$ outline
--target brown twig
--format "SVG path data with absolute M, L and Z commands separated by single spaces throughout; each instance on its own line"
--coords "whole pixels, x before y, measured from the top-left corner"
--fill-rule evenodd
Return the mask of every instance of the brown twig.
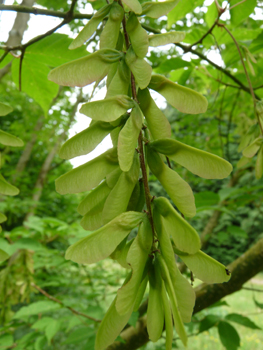
M 74 314 L 79 315 L 77 316 L 82 316 L 95 322 L 101 322 L 101 320 L 99 320 L 83 313 L 76 310 L 71 307 L 64 305 L 62 301 L 52 296 L 45 291 L 41 288 L 35 284 L 33 283 L 31 283 L 31 286 L 38 290 L 39 292 L 45 296 L 50 300 L 55 302 L 61 305 L 69 310 Z

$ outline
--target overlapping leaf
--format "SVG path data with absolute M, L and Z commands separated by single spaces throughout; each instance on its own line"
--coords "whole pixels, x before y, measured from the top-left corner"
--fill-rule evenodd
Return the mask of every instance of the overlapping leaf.
M 115 49 L 118 40 L 119 34 L 120 25 L 122 21 L 124 15 L 124 11 L 122 7 L 116 2 L 112 2 L 107 22 L 100 36 L 100 49 Z
M 160 34 L 150 35 L 149 38 L 149 46 L 155 47 L 162 46 L 172 43 L 178 43 L 184 40 L 185 36 L 185 32 L 183 32 L 171 31 L 171 32 Z
M 142 28 L 135 14 L 131 14 L 127 22 L 127 26 L 126 26 L 132 46 L 133 49 L 138 58 L 144 58 L 148 51 L 149 42 L 147 32 Z
M 13 135 L 8 133 L 1 130 L 0 131 L 0 143 L 7 146 L 20 147 L 22 147 L 24 144 L 24 142 L 19 138 Z

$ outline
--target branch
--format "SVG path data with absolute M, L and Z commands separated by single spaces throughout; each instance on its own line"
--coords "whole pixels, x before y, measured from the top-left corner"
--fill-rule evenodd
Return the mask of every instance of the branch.
M 67 18 L 67 12 L 56 11 L 43 9 L 38 8 L 34 7 L 30 7 L 17 5 L 0 5 L 0 11 L 12 11 L 16 12 L 27 13 L 35 15 L 42 15 L 60 18 Z M 85 14 L 77 13 L 72 16 L 72 20 L 79 19 L 90 19 L 94 15 L 90 14 Z
M 94 318 L 76 310 L 71 307 L 64 305 L 62 301 L 52 296 L 35 284 L 33 283 L 31 283 L 31 287 L 32 286 L 36 289 L 42 294 L 52 301 L 53 301 L 59 304 L 68 309 L 74 314 L 79 315 L 77 316 L 82 316 L 95 322 L 100 322 L 102 321 L 95 318 Z
M 207 285 L 209 284 L 203 284 L 195 288 L 196 296 L 196 301 L 194 310 L 194 314 L 212 305 L 224 297 L 242 289 L 243 284 L 249 280 L 263 269 L 263 238 L 256 243 L 256 244 L 240 257 L 233 262 L 228 267 L 232 273 L 232 277 L 228 283 Z M 115 342 L 106 349 L 108 350 L 133 350 L 137 349 L 145 344 L 149 341 L 146 324 L 147 318 L 146 316 L 139 318 L 135 328 L 130 327 L 121 333 L 121 337 L 126 343 Z

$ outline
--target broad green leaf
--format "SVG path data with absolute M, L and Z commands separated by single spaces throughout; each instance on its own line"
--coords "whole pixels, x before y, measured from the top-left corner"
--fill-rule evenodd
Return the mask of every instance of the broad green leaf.
M 6 221 L 7 219 L 7 217 L 2 213 L 0 213 L 0 223 L 2 223 Z
M 10 349 L 14 343 L 13 336 L 12 334 L 10 334 L 4 333 L 0 335 L 0 341 L 1 347 L 5 350 L 9 348 Z
M 109 172 L 106 176 L 106 182 L 108 186 L 112 189 L 113 189 L 113 188 L 117 182 L 122 172 L 120 168 L 118 166 L 115 170 L 110 173 Z
M 137 0 L 123 0 L 123 3 L 128 6 L 131 10 L 137 14 L 141 14 L 142 10 L 142 8 L 140 2 Z
M 223 321 L 221 321 L 218 326 L 218 331 L 220 339 L 223 345 L 225 346 L 226 350 L 237 350 L 240 346 L 240 339 L 239 335 L 236 330 L 232 325 L 227 322 Z
M 139 86 L 142 89 L 146 88 L 150 82 L 151 78 L 152 68 L 144 59 L 140 58 L 137 57 L 132 48 L 133 47 L 130 47 L 127 52 L 125 56 L 125 60 L 128 66 L 132 72 L 135 78 L 136 82 Z
M 137 312 L 133 312 L 128 322 L 128 324 L 134 327 L 135 329 L 136 325 L 136 324 L 138 320 L 140 315 L 138 311 Z
M 219 200 L 223 200 L 226 198 L 222 199 L 220 192 L 221 194 L 221 191 L 218 192 L 220 193 L 216 193 L 211 191 L 203 191 L 205 192 L 200 192 L 195 194 L 195 203 L 197 208 L 207 206 L 205 207 L 219 205 L 217 204 L 221 201 Z M 233 188 L 230 188 L 231 191 Z M 225 188 L 228 190 L 229 188 Z
M 132 46 L 133 49 L 136 55 L 140 58 L 144 58 L 148 51 L 149 42 L 147 33 L 142 27 L 135 14 L 133 14 L 135 13 L 131 14 L 127 22 L 127 26 L 126 26 Z
M 173 316 L 174 324 L 177 333 L 184 345 L 187 346 L 187 340 L 188 340 L 187 336 L 182 319 L 178 306 L 175 291 L 169 272 L 168 268 L 161 254 L 157 254 L 156 257 L 157 259 L 156 266 L 160 273 L 164 281 L 166 289 L 168 293 L 169 298 Z
M 142 14 L 152 18 L 159 18 L 159 17 L 167 15 L 177 4 L 180 1 L 178 0 L 170 0 L 172 1 L 147 2 L 143 3 L 142 8 Z
M 95 206 L 89 211 L 84 215 L 80 223 L 81 225 L 85 230 L 92 231 L 99 229 L 102 225 L 103 227 L 103 217 L 102 213 L 104 205 L 104 202 L 102 201 Z
M 262 329 L 254 323 L 251 319 L 242 315 L 234 313 L 232 313 L 227 315 L 226 315 L 225 319 L 229 321 L 234 322 L 236 323 L 252 329 Z
M 162 334 L 164 325 L 164 311 L 162 301 L 162 278 L 152 266 L 149 272 L 149 283 L 150 287 L 148 300 L 147 317 L 147 329 L 150 340 L 154 342 L 158 341 Z
M 186 15 L 187 14 L 193 12 L 193 11 L 197 6 L 201 6 L 203 4 L 204 0 L 189 0 L 185 1 L 181 0 L 174 9 L 173 8 L 171 12 L 169 9 L 168 19 L 168 23 L 169 27 L 170 27 L 180 19 L 185 17 Z
M 117 311 L 115 306 L 116 298 L 115 298 L 112 303 L 106 314 L 101 322 L 97 333 L 95 345 L 95 350 L 103 350 L 113 343 L 116 338 L 120 333 L 123 329 L 129 320 L 132 313 L 132 308 L 128 313 L 124 315 L 120 315 Z
M 48 325 L 45 330 L 45 334 L 48 340 L 48 343 L 50 346 L 52 338 L 56 335 L 60 328 L 61 323 L 60 322 L 60 321 L 56 319 L 52 319 Z
M 139 305 L 140 306 L 144 296 L 148 282 L 148 275 L 146 274 L 144 278 L 141 282 L 140 286 L 139 286 L 133 309 L 133 311 L 137 311 L 139 309 Z
M 200 239 L 199 236 L 192 226 L 176 211 L 170 203 L 168 199 L 163 197 L 158 197 L 160 198 L 154 199 L 154 206 L 158 212 L 162 215 L 162 223 L 166 232 L 171 236 L 176 247 L 180 250 L 187 253 L 192 254 L 198 252 L 201 247 Z
M 151 143 L 152 147 L 157 151 L 167 156 L 179 164 L 183 166 L 195 174 L 206 179 L 222 179 L 226 177 L 230 174 L 233 169 L 232 165 L 225 160 L 217 156 L 212 154 L 187 145 L 176 140 L 166 139 L 161 139 L 163 140 L 158 140 Z
M 19 194 L 19 189 L 7 182 L 1 174 L 0 175 L 0 194 L 14 196 L 18 194 Z
M 146 119 L 148 127 L 150 131 L 153 138 L 155 139 L 170 138 L 171 136 L 171 127 L 166 117 L 163 113 L 157 106 L 151 96 L 148 89 L 139 90 L 138 94 L 138 98 L 140 105 L 140 107 Z
M 110 124 L 105 122 L 97 121 L 86 129 L 74 136 L 64 143 L 59 152 L 60 158 L 65 159 L 71 159 L 78 156 L 85 155 L 89 153 L 94 150 L 99 143 L 115 128 Z
M 124 55 L 118 51 L 109 49 L 103 49 L 105 50 L 100 50 L 87 56 L 70 62 L 56 68 L 51 71 L 48 76 L 48 79 L 60 85 L 67 86 L 77 86 L 82 87 L 92 83 L 92 82 L 96 81 L 98 82 L 104 78 L 107 74 L 111 64 L 118 61 Z
M 0 131 L 0 143 L 7 146 L 20 147 L 22 147 L 24 144 L 24 142 L 19 138 L 11 134 L 5 132 L 1 130 Z
M 165 325 L 166 336 L 165 338 L 166 346 L 166 350 L 172 350 L 173 336 L 173 326 L 172 313 L 170 305 L 164 283 L 162 283 L 162 287 L 161 294 L 163 307 L 164 311 Z
M 199 333 L 201 333 L 208 330 L 213 327 L 216 326 L 221 319 L 221 317 L 220 316 L 211 314 L 212 315 L 208 315 L 202 319 L 199 325 Z
M 47 326 L 51 323 L 53 319 L 50 317 L 42 317 L 42 318 L 37 320 L 32 326 L 31 324 L 31 328 L 34 329 L 42 331 L 44 331 Z
M 13 317 L 13 319 L 22 319 L 29 316 L 41 314 L 43 313 L 57 310 L 61 308 L 61 305 L 55 302 L 51 301 L 36 301 L 38 302 L 34 302 L 27 306 L 22 307 Z
M 231 22 L 236 26 L 245 20 L 250 14 L 254 12 L 254 10 L 257 5 L 257 0 L 249 0 L 247 1 L 246 1 L 233 8 L 230 12 L 231 16 Z M 240 2 L 239 0 L 231 0 L 230 2 L 230 6 L 232 6 Z
M 258 153 L 256 163 L 255 170 L 256 178 L 259 179 L 262 177 L 263 171 L 263 146 L 262 144 Z
M 197 114 L 206 112 L 208 103 L 205 97 L 193 90 L 172 82 L 166 78 L 160 75 L 153 75 L 150 82 L 149 87 L 154 90 L 161 94 L 170 104 L 181 112 L 191 114 Z
M 132 268 L 132 274 L 130 280 L 125 284 L 118 290 L 116 304 L 116 308 L 119 314 L 122 315 L 128 312 L 133 307 L 136 300 L 138 290 L 140 286 L 144 271 L 144 270 L 152 244 L 152 232 L 150 224 L 147 217 L 140 225 L 138 233 L 131 246 L 128 252 L 127 259 L 127 264 Z
M 245 156 L 247 158 L 251 158 L 257 153 L 263 142 L 263 136 L 259 136 L 261 137 L 256 138 L 252 143 L 243 150 L 243 156 Z
M 147 158 L 148 164 L 153 174 L 155 175 L 171 198 L 174 203 L 177 207 L 185 216 L 192 217 L 196 214 L 196 210 L 195 206 L 194 197 L 191 189 L 187 182 L 186 182 L 174 171 L 164 164 L 160 157 L 158 153 L 153 150 L 150 146 L 147 146 Z
M 183 322 L 190 323 L 195 303 L 195 293 L 192 287 L 188 281 L 183 277 L 178 268 L 176 264 L 175 257 L 170 238 L 169 234 L 167 233 L 162 224 L 162 221 L 158 212 L 157 213 L 155 207 L 153 213 L 154 222 L 157 232 L 158 239 L 160 243 L 160 247 L 161 253 L 163 257 L 168 268 L 178 304 L 178 306 Z
M 108 196 L 105 202 L 102 215 L 103 215 L 103 224 L 107 223 L 119 215 L 127 210 L 127 207 L 134 188 L 138 180 L 140 170 L 139 159 L 138 154 L 134 153 L 134 157 L 133 164 L 128 172 L 123 172 L 120 176 L 116 184 Z
M 218 11 L 215 2 L 214 2 L 209 6 L 208 7 L 207 11 L 205 15 L 205 20 L 209 28 L 213 25 L 218 16 Z
M 0 250 L 0 262 L 2 262 L 8 259 L 9 258 L 9 254 L 8 254 L 4 251 L 1 249 Z
M 140 181 L 136 183 L 136 184 L 132 194 L 127 208 L 127 211 L 131 210 L 134 211 L 138 211 L 138 212 L 142 211 L 145 203 L 145 195 L 143 183 L 144 182 Z
M 127 212 L 120 215 L 109 223 L 93 233 L 77 242 L 68 248 L 66 255 L 66 259 L 71 260 L 78 263 L 87 264 L 91 264 L 106 258 L 115 250 L 118 245 L 129 233 L 129 232 L 141 222 L 145 214 L 136 212 Z
M 106 181 L 103 181 L 103 182 L 88 194 L 80 203 L 77 209 L 78 211 L 81 215 L 85 215 L 87 213 L 103 201 L 103 204 L 111 191 L 111 188 L 108 186 Z
M 111 7 L 107 22 L 100 36 L 100 49 L 115 49 L 118 40 L 120 27 L 124 14 L 124 10 L 123 9 L 117 2 L 112 2 Z
M 106 122 L 110 122 L 114 121 L 124 114 L 130 108 L 134 107 L 134 103 L 132 99 L 125 95 L 119 95 L 111 97 L 102 100 L 90 102 L 83 104 L 80 110 L 80 113 L 84 114 L 94 120 L 98 120 Z
M 227 273 L 225 266 L 203 252 L 199 250 L 199 252 L 193 255 L 180 255 L 180 257 L 188 267 L 192 271 L 196 277 L 206 283 L 219 283 L 228 282 L 231 276 L 231 275 Z
M 5 116 L 13 111 L 13 108 L 7 105 L 0 102 L 0 116 Z
M 149 37 L 149 46 L 155 47 L 162 46 L 172 43 L 178 43 L 184 40 L 185 36 L 185 32 L 182 32 L 172 31 L 170 32 L 161 34 L 151 35 Z
M 61 194 L 73 193 L 77 193 L 87 191 L 92 189 L 98 185 L 104 178 L 108 173 L 116 169 L 118 165 L 117 156 L 117 152 L 116 148 L 112 148 L 96 158 L 76 168 L 61 176 L 57 179 L 55 183 L 57 192 Z
M 107 98 L 117 95 L 127 95 L 129 90 L 131 73 L 126 63 L 125 64 L 125 60 L 121 60 L 118 65 L 117 70 L 115 73 L 108 86 L 106 97 Z
M 35 341 L 34 346 L 34 350 L 41 350 L 45 347 L 46 343 L 46 338 L 43 334 L 42 336 L 38 336 L 36 340 Z
M 80 328 L 78 328 L 72 331 L 67 338 L 63 343 L 63 345 L 65 344 L 69 344 L 71 345 L 80 343 L 84 341 L 84 340 L 88 340 L 89 342 L 89 338 L 93 335 L 94 335 L 94 328 L 92 327 L 83 326 Z M 84 348 L 87 349 L 87 347 Z
M 124 246 L 119 252 L 117 252 L 115 260 L 123 267 L 130 270 L 131 268 L 131 267 L 127 262 L 127 256 L 131 246 L 133 244 L 134 240 L 133 238 L 132 240 L 128 241 Z M 112 258 L 112 256 L 114 253 L 113 251 L 113 253 L 110 257 Z M 118 311 L 121 315 L 122 313 Z M 121 245 L 120 243 L 119 247 Z M 117 307 L 116 308 L 117 310 Z
M 93 34 L 96 30 L 98 26 L 103 19 L 109 12 L 111 8 L 111 4 L 107 4 L 94 14 L 94 15 L 88 22 L 78 35 L 69 46 L 69 49 L 75 49 L 79 47 L 85 43 Z
M 127 171 L 131 168 L 134 156 L 135 149 L 137 145 L 138 136 L 142 127 L 143 119 L 143 115 L 138 105 L 136 104 L 131 113 L 126 123 L 120 132 L 118 140 L 118 158 L 120 167 L 123 171 Z

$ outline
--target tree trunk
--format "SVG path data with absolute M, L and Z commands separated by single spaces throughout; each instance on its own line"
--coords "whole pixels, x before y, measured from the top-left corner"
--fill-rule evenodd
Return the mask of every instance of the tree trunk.
M 68 133 L 68 131 L 75 117 L 79 103 L 83 102 L 83 100 L 82 93 L 80 93 L 74 106 L 69 119 L 68 123 L 65 127 L 63 133 L 59 136 L 57 141 L 54 145 L 50 152 L 47 156 L 42 166 L 37 179 L 33 192 L 32 200 L 34 201 L 34 204 L 29 211 L 26 216 L 24 222 L 28 221 L 29 218 L 34 215 L 35 210 L 41 197 L 43 190 L 44 184 L 48 175 L 48 173 L 51 167 L 51 164 L 60 147 L 62 143 L 66 138 Z
M 263 269 L 263 238 L 262 238 L 244 254 L 228 266 L 228 268 L 232 273 L 230 281 L 222 284 L 203 284 L 195 288 L 196 296 L 196 301 L 194 310 L 194 314 L 210 306 L 224 297 L 235 292 L 240 290 L 244 284 Z M 137 349 L 145 344 L 149 341 L 147 330 L 147 317 L 143 316 L 138 321 L 135 328 L 134 327 L 130 327 L 124 330 L 121 335 L 126 344 L 119 342 L 115 342 L 106 349 L 109 350 L 133 350 Z

